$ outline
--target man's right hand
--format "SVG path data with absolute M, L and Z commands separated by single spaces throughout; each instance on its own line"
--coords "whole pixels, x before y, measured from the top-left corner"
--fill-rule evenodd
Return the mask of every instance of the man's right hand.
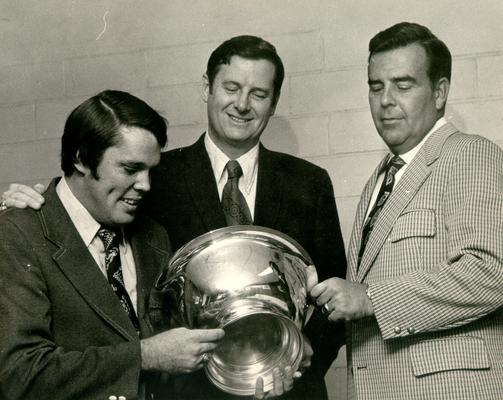
M 163 371 L 172 374 L 188 373 L 200 369 L 204 364 L 205 359 L 204 354 L 212 352 L 218 345 L 218 341 L 222 339 L 225 333 L 223 329 L 196 329 L 192 330 L 185 328 L 176 328 L 161 333 L 149 338 L 141 340 L 142 369 L 149 370 Z
M 25 208 L 29 207 L 33 209 L 40 209 L 45 200 L 42 195 L 46 189 L 44 185 L 39 183 L 35 184 L 33 188 L 22 184 L 14 184 L 9 185 L 9 189 L 2 194 L 2 203 L 7 207 Z

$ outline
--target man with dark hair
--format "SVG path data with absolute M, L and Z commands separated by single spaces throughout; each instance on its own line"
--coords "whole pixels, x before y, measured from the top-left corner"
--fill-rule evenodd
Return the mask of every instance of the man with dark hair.
M 346 266 L 345 253 L 331 181 L 327 171 L 304 160 L 285 154 L 268 150 L 260 142 L 260 138 L 276 108 L 284 76 L 283 64 L 273 45 L 256 36 L 236 36 L 224 42 L 214 50 L 209 59 L 206 72 L 203 77 L 202 96 L 207 105 L 208 129 L 194 145 L 162 153 L 159 167 L 153 171 L 151 193 L 147 196 L 144 210 L 167 229 L 174 250 L 206 232 L 237 223 L 260 225 L 283 232 L 301 244 L 313 260 L 320 280 L 335 276 L 344 277 Z M 316 311 L 306 328 L 306 335 L 311 341 L 314 353 L 311 366 L 288 394 L 288 398 L 317 400 L 327 398 L 324 376 L 344 340 L 344 326 L 330 326 L 320 312 Z M 174 397 L 178 399 L 222 399 L 230 397 L 210 384 L 204 373 L 198 372 L 188 376 L 172 377 Z M 3 196 L 9 206 L 25 206 L 40 207 L 43 198 L 30 188 L 13 185 Z M 238 215 L 232 215 L 226 201 L 225 186 L 233 179 L 237 179 L 241 200 Z
M 400 23 L 380 32 L 370 41 L 368 70 L 369 102 L 375 127 L 391 151 L 381 162 L 364 188 L 357 211 L 348 254 L 348 280 L 333 278 L 320 283 L 312 289 L 311 294 L 329 312 L 329 320 L 349 320 L 347 335 L 350 399 L 398 399 L 416 400 L 502 399 L 503 393 L 503 151 L 485 138 L 460 132 L 443 117 L 450 84 L 451 57 L 448 48 L 425 27 L 411 23 Z
M 202 96 L 207 105 L 208 129 L 195 144 L 163 153 L 159 168 L 154 171 L 152 182 L 153 189 L 146 202 L 148 212 L 166 227 L 175 250 L 201 234 L 233 223 L 225 209 L 225 187 L 229 179 L 229 162 L 237 161 L 242 174 L 238 182 L 245 210 L 239 223 L 263 226 L 283 232 L 301 244 L 314 261 L 319 278 L 324 279 L 334 276 L 345 277 L 345 253 L 331 181 L 326 171 L 304 160 L 289 155 L 268 150 L 260 142 L 260 138 L 275 110 L 280 94 L 284 73 L 283 64 L 273 45 L 256 36 L 236 36 L 224 42 L 214 50 L 209 59 L 206 73 L 203 77 Z M 324 377 L 344 339 L 343 326 L 330 327 L 325 317 L 317 311 L 305 330 L 315 352 L 310 367 L 285 397 L 296 399 L 327 399 Z M 211 385 L 201 371 L 179 378 L 174 387 L 176 398 L 195 399 L 222 399 L 230 397 Z
M 154 335 L 147 314 L 146 306 L 150 289 L 162 265 L 166 264 L 171 254 L 168 236 L 163 228 L 144 215 L 134 218 L 140 201 L 150 188 L 149 172 L 159 161 L 161 148 L 166 144 L 166 121 L 142 100 L 124 92 L 105 91 L 84 102 L 71 113 L 65 126 L 62 142 L 62 166 L 66 176 L 53 180 L 45 194 L 47 203 L 39 211 L 11 209 L 0 214 L 0 399 L 122 399 L 153 398 L 153 380 L 158 371 L 176 373 L 193 371 L 202 367 L 203 354 L 214 349 L 224 330 L 191 330 L 180 328 Z

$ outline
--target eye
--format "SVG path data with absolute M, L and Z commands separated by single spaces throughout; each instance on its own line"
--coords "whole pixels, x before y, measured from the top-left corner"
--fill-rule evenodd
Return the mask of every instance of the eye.
M 379 84 L 370 84 L 369 87 L 369 91 L 372 93 L 377 93 L 383 89 L 383 85 Z
M 138 168 L 131 166 L 124 165 L 123 168 L 124 172 L 129 175 L 134 175 L 138 170 Z
M 409 83 L 401 83 L 397 84 L 398 89 L 401 90 L 407 90 L 411 89 L 412 85 Z
M 235 86 L 225 86 L 224 88 L 227 93 L 236 93 L 238 90 L 239 89 Z
M 258 99 L 261 100 L 266 99 L 268 97 L 267 93 L 260 91 L 256 92 L 253 92 L 253 96 Z

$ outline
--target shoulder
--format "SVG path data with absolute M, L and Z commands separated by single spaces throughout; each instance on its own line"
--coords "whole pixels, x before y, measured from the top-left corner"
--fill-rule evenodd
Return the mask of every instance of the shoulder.
M 2 227 L 1 232 L 8 228 L 17 227 L 22 230 L 34 227 L 40 225 L 40 220 L 39 216 L 41 212 L 40 210 L 35 210 L 28 208 L 23 209 L 15 208 L 9 208 L 5 210 L 0 212 L 0 226 Z
M 293 180 L 301 180 L 306 184 L 312 183 L 317 184 L 321 181 L 331 181 L 328 172 L 323 168 L 309 161 L 289 154 L 275 151 L 272 151 L 262 147 L 259 157 L 259 168 L 263 167 L 269 170 L 279 171 L 284 176 Z
M 171 248 L 167 231 L 163 226 L 150 217 L 142 213 L 138 213 L 135 219 L 127 229 L 130 232 L 139 237 L 144 241 L 155 247 L 162 248 L 168 250 Z
M 198 156 L 196 155 L 204 154 L 205 150 L 204 143 L 204 134 L 194 143 L 188 146 L 181 147 L 169 150 L 161 153 L 161 158 L 160 165 L 162 166 L 170 164 L 177 163 L 189 157 Z
M 485 137 L 474 134 L 469 134 L 460 132 L 456 132 L 447 139 L 444 146 L 443 153 L 449 155 L 453 155 L 457 157 L 462 156 L 471 156 L 482 159 L 486 159 L 488 161 L 487 156 L 499 158 L 503 157 L 503 150 L 496 144 Z

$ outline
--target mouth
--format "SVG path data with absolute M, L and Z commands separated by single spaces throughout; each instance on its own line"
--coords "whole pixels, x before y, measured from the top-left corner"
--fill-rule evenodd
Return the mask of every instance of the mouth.
M 402 118 L 381 118 L 381 122 L 383 126 L 393 127 L 397 125 L 401 122 Z
M 227 114 L 231 121 L 232 121 L 238 124 L 245 124 L 251 121 L 253 119 L 251 118 L 246 118 L 235 116 L 236 115 Z
M 121 198 L 122 203 L 126 204 L 128 208 L 132 208 L 136 209 L 138 206 L 142 198 L 140 197 L 137 197 L 133 198 Z

